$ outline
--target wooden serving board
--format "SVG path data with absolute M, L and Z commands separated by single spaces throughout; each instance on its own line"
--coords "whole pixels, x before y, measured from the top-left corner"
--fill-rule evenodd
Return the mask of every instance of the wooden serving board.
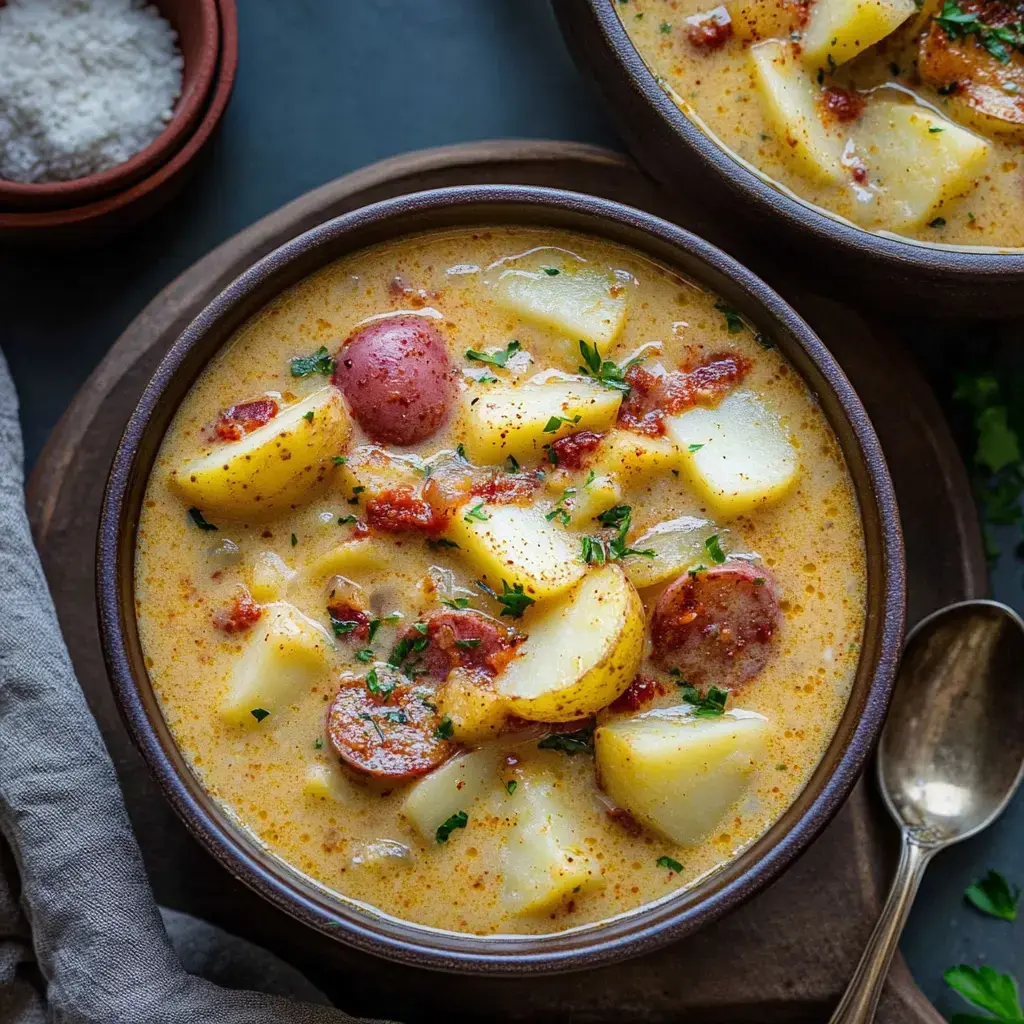
M 170 285 L 134 320 L 81 390 L 54 431 L 28 485 L 29 514 L 71 655 L 114 760 L 158 900 L 264 945 L 302 970 L 343 1008 L 357 1014 L 415 1022 L 437 1019 L 527 1021 L 561 1018 L 575 1022 L 631 1021 L 724 1024 L 824 1021 L 838 998 L 868 936 L 889 878 L 897 838 L 864 781 L 818 841 L 775 885 L 720 922 L 664 950 L 610 968 L 527 980 L 452 978 L 391 964 L 350 950 L 299 925 L 241 885 L 199 847 L 167 805 L 122 726 L 104 670 L 95 617 L 93 542 L 105 478 L 123 426 L 160 357 L 192 317 L 237 274 L 281 243 L 324 220 L 379 199 L 417 190 L 463 183 L 528 183 L 585 191 L 643 208 L 689 227 L 699 227 L 699 218 L 673 204 L 627 158 L 593 147 L 566 143 L 506 141 L 447 147 L 388 160 L 332 182 L 273 213 L 213 251 Z M 891 338 L 850 309 L 813 296 L 784 281 L 773 281 L 832 349 L 861 395 L 883 442 L 903 512 L 909 565 L 911 622 L 945 603 L 984 594 L 987 584 L 980 535 L 966 475 L 935 399 L 912 363 Z M 938 1024 L 942 1020 L 919 993 L 901 959 L 896 961 L 879 1019 L 887 1024 Z

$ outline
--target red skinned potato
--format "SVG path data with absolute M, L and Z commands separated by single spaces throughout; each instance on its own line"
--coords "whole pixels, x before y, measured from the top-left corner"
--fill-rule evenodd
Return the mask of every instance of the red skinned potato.
M 403 315 L 374 321 L 356 330 L 338 352 L 332 381 L 344 393 L 354 417 L 366 433 L 375 441 L 410 446 L 429 438 L 447 420 L 454 393 L 453 374 L 444 338 L 435 325 L 425 318 L 413 315 Z

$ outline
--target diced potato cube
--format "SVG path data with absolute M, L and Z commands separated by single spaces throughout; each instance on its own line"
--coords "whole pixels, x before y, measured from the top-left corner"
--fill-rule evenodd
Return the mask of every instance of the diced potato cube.
M 639 820 L 676 843 L 693 843 L 711 831 L 744 793 L 756 768 L 763 758 L 769 727 L 766 719 L 751 712 L 730 711 L 718 718 L 691 718 L 684 708 L 669 708 L 614 720 L 595 730 L 595 755 L 601 784 L 611 799 Z
M 486 796 L 489 791 L 497 791 L 500 784 L 499 769 L 501 752 L 495 747 L 485 747 L 452 759 L 417 782 L 411 788 L 403 806 L 403 814 L 430 842 L 434 841 L 437 828 L 453 815 L 463 810 L 469 814 L 477 797 Z
M 815 0 L 810 9 L 809 19 L 801 41 L 804 60 L 813 67 L 826 67 L 830 56 L 834 65 L 842 64 L 891 33 L 917 10 L 914 0 Z
M 508 833 L 502 852 L 502 903 L 515 914 L 530 914 L 543 911 L 575 893 L 603 885 L 599 869 L 584 848 L 581 837 L 568 809 L 558 796 L 554 783 L 545 779 L 529 779 L 519 785 L 509 805 L 515 809 L 516 821 Z
M 334 466 L 332 459 L 340 453 L 351 432 L 351 420 L 338 388 L 327 386 L 282 411 L 266 424 L 237 441 L 216 444 L 209 453 L 171 473 L 170 483 L 183 497 L 208 514 L 231 518 L 266 518 L 307 500 L 319 489 Z
M 292 570 L 279 555 L 270 551 L 263 551 L 256 559 L 251 574 L 250 591 L 254 600 L 260 603 L 274 602 L 283 598 L 289 584 L 298 574 L 296 570 Z
M 775 40 L 771 40 L 749 48 L 755 80 L 761 92 L 769 119 L 779 137 L 786 143 L 784 150 L 792 160 L 796 170 L 813 180 L 827 184 L 841 182 L 843 174 L 840 161 L 844 140 L 826 129 L 819 114 L 818 101 L 819 91 L 810 73 L 788 44 Z
M 359 493 L 365 498 L 375 496 L 386 490 L 415 487 L 422 483 L 423 475 L 416 467 L 415 460 L 408 457 L 396 457 L 377 445 L 357 446 L 349 452 L 343 465 L 339 466 L 334 478 L 334 485 L 345 497 L 351 496 L 354 487 L 361 487 L 365 490 Z
M 321 626 L 286 602 L 266 606 L 264 615 L 250 631 L 244 652 L 235 664 L 222 714 L 226 722 L 254 728 L 271 725 L 327 668 L 333 645 L 330 637 Z M 268 715 L 253 714 L 264 710 Z
M 328 801 L 343 804 L 348 800 L 350 795 L 347 780 L 343 777 L 341 769 L 335 765 L 311 764 L 307 769 L 303 787 L 304 794 L 312 800 Z
M 635 674 L 643 654 L 645 618 L 640 598 L 618 565 L 608 564 L 590 572 L 572 592 L 555 601 L 529 609 L 521 622 L 527 638 L 518 649 L 518 654 L 496 679 L 496 690 L 507 699 L 511 712 L 525 719 L 544 722 L 557 722 L 578 720 L 607 706 L 625 690 Z
M 700 564 L 709 564 L 709 554 L 705 542 L 711 537 L 723 533 L 711 520 L 688 516 L 683 516 L 676 519 L 659 523 L 629 545 L 640 551 L 654 550 L 655 557 L 630 556 L 622 562 L 622 566 L 633 585 L 639 588 L 653 586 L 675 578 L 688 569 Z
M 971 190 L 983 173 L 991 148 L 987 142 L 927 108 L 910 103 L 888 102 L 879 99 L 869 103 L 858 127 L 857 147 L 868 167 L 870 181 L 885 190 L 878 201 L 885 225 L 894 230 L 911 228 L 928 222 L 942 205 Z
M 370 536 L 347 541 L 337 546 L 315 560 L 303 573 L 308 581 L 328 578 L 335 575 L 350 576 L 363 572 L 379 570 L 393 564 L 397 549 L 394 543 L 384 538 Z
M 456 668 L 449 675 L 438 692 L 436 702 L 440 713 L 451 719 L 454 738 L 457 742 L 476 745 L 497 735 L 503 726 L 510 710 L 506 701 L 491 684 Z
M 553 249 L 540 255 L 532 253 L 529 258 L 507 262 L 491 278 L 490 284 L 497 302 L 523 318 L 560 332 L 572 340 L 574 352 L 578 339 L 586 340 L 604 354 L 622 330 L 626 315 L 629 278 L 572 258 L 563 252 Z
M 589 526 L 596 517 L 619 503 L 622 496 L 622 490 L 614 474 L 603 474 L 593 478 L 589 483 L 575 488 L 576 492 L 566 503 L 573 522 L 581 526 Z
M 721 516 L 737 516 L 783 497 L 795 481 L 798 467 L 796 452 L 774 415 L 767 410 L 758 397 L 746 390 L 729 393 L 714 409 L 698 407 L 665 419 L 666 429 L 682 450 L 682 459 L 692 484 Z
M 469 460 L 478 464 L 501 464 L 510 455 L 522 462 L 545 460 L 544 446 L 559 438 L 580 430 L 604 431 L 615 421 L 622 398 L 622 393 L 582 378 L 569 378 L 526 383 L 517 387 L 494 385 L 468 388 L 463 394 L 464 447 Z
M 599 474 L 614 474 L 624 487 L 636 486 L 649 481 L 651 477 L 667 473 L 679 467 L 679 456 L 675 445 L 669 440 L 651 437 L 625 430 L 611 429 L 596 450 L 593 467 Z
M 556 522 L 546 520 L 543 510 L 534 506 L 500 505 L 471 501 L 458 509 L 451 521 L 447 536 L 456 543 L 486 583 L 500 593 L 502 579 L 511 585 L 521 584 L 528 595 L 536 600 L 553 596 L 568 589 L 582 577 L 587 569 L 581 558 L 580 541 Z

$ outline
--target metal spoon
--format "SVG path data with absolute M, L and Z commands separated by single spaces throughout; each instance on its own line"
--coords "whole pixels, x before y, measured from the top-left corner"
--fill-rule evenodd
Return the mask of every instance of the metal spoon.
M 1024 622 L 1011 608 L 993 601 L 975 600 L 949 606 L 922 620 L 907 637 L 892 704 L 878 750 L 878 777 L 885 804 L 901 829 L 902 846 L 898 869 L 883 910 L 846 992 L 831 1019 L 831 1024 L 869 1024 L 874 1018 L 889 967 L 926 866 L 939 850 L 972 836 L 991 824 L 1007 805 L 1024 776 Z

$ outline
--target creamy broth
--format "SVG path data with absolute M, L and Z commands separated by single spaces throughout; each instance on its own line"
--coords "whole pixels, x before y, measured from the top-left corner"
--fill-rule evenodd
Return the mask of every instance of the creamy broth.
M 502 227 L 415 236 L 346 257 L 284 293 L 243 326 L 203 372 L 175 416 L 153 467 L 138 528 L 135 576 L 137 617 L 149 672 L 167 723 L 201 783 L 237 823 L 289 865 L 333 892 L 412 922 L 476 934 L 549 932 L 608 919 L 686 887 L 726 863 L 764 832 L 801 791 L 829 743 L 846 703 L 858 660 L 865 613 L 865 559 L 859 512 L 840 449 L 815 399 L 770 343 L 703 289 L 632 251 L 575 233 Z M 485 463 L 485 436 L 474 419 L 491 389 L 509 389 L 552 371 L 579 382 L 579 335 L 531 308 L 539 287 L 597 274 L 615 305 L 594 331 L 625 315 L 620 331 L 600 344 L 615 365 L 640 355 L 647 382 L 727 358 L 744 373 L 686 408 L 714 416 L 730 396 L 754 396 L 765 408 L 763 433 L 779 432 L 793 478 L 742 510 L 710 500 L 694 475 L 697 455 L 720 441 L 673 443 L 670 434 L 640 433 L 614 421 L 593 432 L 624 442 L 628 453 L 616 470 L 601 448 L 579 452 L 563 441 L 624 391 L 584 379 L 598 394 L 577 425 L 564 405 L 565 422 L 535 439 L 536 456 L 509 460 L 497 441 L 492 471 L 526 483 L 509 506 L 489 491 L 476 491 L 440 529 L 386 529 L 376 465 L 420 495 L 429 481 Z M 439 331 L 452 367 L 452 403 L 444 422 L 425 440 L 367 458 L 371 439 L 356 421 L 345 441 L 317 459 L 304 497 L 270 513 L 241 491 L 241 506 L 194 498 L 203 475 L 182 468 L 207 453 L 228 459 L 237 422 L 222 412 L 270 393 L 282 412 L 331 386 L 321 373 L 293 376 L 294 357 L 336 352 L 358 327 L 402 311 Z M 541 617 L 599 579 L 630 603 L 638 593 L 648 620 L 674 580 L 705 580 L 725 566 L 724 583 L 742 588 L 750 613 L 777 602 L 778 622 L 731 660 L 699 650 L 688 680 L 652 647 L 649 622 L 619 650 L 603 704 L 631 685 L 612 710 L 574 694 L 560 703 L 554 726 L 506 719 L 473 724 L 445 689 L 457 675 L 489 696 L 541 640 Z M 744 782 L 702 826 L 683 813 L 687 841 L 673 841 L 638 809 L 616 810 L 610 726 L 661 710 L 701 724 L 757 731 L 755 754 L 739 752 Z M 403 718 L 453 712 L 428 721 L 420 751 L 437 764 L 470 751 L 488 762 L 481 778 L 431 818 L 405 804 L 412 792 L 453 769 L 451 761 L 416 780 L 394 781 L 342 763 L 326 724 L 340 688 L 367 711 L 345 720 L 348 738 L 363 721 L 368 750 Z M 574 552 L 550 571 L 576 573 L 572 587 L 545 579 L 530 607 L 498 603 L 476 581 L 501 594 L 502 584 L 472 548 L 474 532 L 493 529 L 508 509 L 541 509 L 538 523 Z M 426 626 L 433 614 L 487 615 L 488 631 L 518 630 L 495 679 L 454 670 L 446 683 L 418 674 L 433 646 L 400 660 L 422 694 L 379 698 L 396 677 L 386 663 L 399 643 L 441 644 Z M 615 557 L 657 526 L 687 515 L 704 524 L 687 569 L 645 587 L 663 555 Z M 267 686 L 245 690 L 244 661 L 293 610 L 303 622 Z M 513 885 L 515 851 L 539 838 L 557 848 L 557 869 Z M 519 691 L 516 712 L 543 719 L 542 706 Z M 559 657 L 554 648 L 522 684 L 528 689 Z M 726 715 L 717 714 L 715 685 L 731 680 Z M 608 527 L 587 513 L 627 507 Z M 734 681 L 743 658 L 755 657 L 750 679 Z M 512 296 L 518 269 L 534 293 Z M 714 776 L 694 790 L 713 804 Z M 318 405 L 304 420 L 311 431 L 326 414 Z M 604 552 L 583 560 L 585 535 Z M 471 640 L 454 657 L 482 657 Z M 488 354 L 490 363 L 466 358 L 468 350 Z M 360 609 L 375 620 L 371 637 Z M 611 488 L 602 501 L 587 490 Z
M 867 229 L 936 244 L 1007 249 L 1024 247 L 1024 191 L 1020 141 L 1024 134 L 1024 60 L 1012 45 L 1003 47 L 985 26 L 1019 20 L 1012 5 L 952 0 L 867 0 L 843 5 L 839 0 L 730 0 L 721 8 L 706 0 L 616 0 L 615 7 L 636 48 L 680 109 L 734 154 L 795 196 Z M 956 18 L 972 27 L 961 33 Z

